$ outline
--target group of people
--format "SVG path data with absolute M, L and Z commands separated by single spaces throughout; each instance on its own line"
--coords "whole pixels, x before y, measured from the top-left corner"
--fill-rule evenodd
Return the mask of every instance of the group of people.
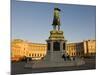
M 64 60 L 64 61 L 69 60 L 75 60 L 75 57 L 70 57 L 69 55 L 63 54 L 62 57 Z

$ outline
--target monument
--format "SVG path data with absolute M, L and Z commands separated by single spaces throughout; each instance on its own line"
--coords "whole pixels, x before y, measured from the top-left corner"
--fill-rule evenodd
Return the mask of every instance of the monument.
M 64 37 L 64 33 L 60 28 L 61 25 L 60 20 L 60 15 L 61 9 L 57 8 L 54 8 L 54 16 L 52 26 L 53 26 L 53 30 L 50 31 L 50 35 L 48 39 L 47 41 L 46 39 L 47 45 L 47 53 L 45 57 L 40 60 L 38 60 L 26 63 L 25 66 L 25 68 L 34 68 L 32 69 L 41 68 L 47 68 L 51 71 L 52 71 L 54 70 L 48 68 L 51 67 L 59 67 L 72 66 L 81 65 L 86 63 L 82 60 L 80 59 L 75 60 L 75 61 L 70 60 L 66 60 L 63 58 L 67 56 L 66 53 L 67 48 L 66 50 L 67 43 L 66 45 L 67 39 L 66 41 Z M 39 72 L 41 71 L 36 71 Z
M 57 8 L 54 8 L 54 16 L 52 26 L 53 26 L 53 30 L 50 31 L 50 35 L 48 39 L 47 41 L 46 39 L 47 43 L 47 54 L 46 59 L 47 57 L 48 61 L 57 62 L 61 62 L 65 60 L 63 59 L 62 56 L 67 54 L 65 53 L 66 47 L 66 40 L 64 38 L 63 31 L 60 30 L 60 24 L 61 26 L 60 19 L 60 15 L 61 9 Z

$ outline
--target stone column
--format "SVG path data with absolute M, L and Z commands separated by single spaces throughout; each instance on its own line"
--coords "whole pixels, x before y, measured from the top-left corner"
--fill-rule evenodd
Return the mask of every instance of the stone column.
M 60 50 L 63 54 L 63 41 L 61 41 L 60 44 Z
M 67 45 L 65 40 L 65 50 L 64 51 L 66 54 L 67 56 Z
M 50 52 L 53 52 L 53 41 L 50 41 Z
M 53 41 L 50 41 L 50 56 L 49 60 L 52 61 L 53 61 Z

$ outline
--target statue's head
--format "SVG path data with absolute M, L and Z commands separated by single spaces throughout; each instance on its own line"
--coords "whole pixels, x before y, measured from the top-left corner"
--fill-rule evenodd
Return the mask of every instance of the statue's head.
M 54 8 L 54 10 L 61 11 L 59 8 Z

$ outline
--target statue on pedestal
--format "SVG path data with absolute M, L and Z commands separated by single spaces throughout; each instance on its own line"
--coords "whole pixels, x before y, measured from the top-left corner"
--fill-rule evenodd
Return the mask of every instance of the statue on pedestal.
M 60 17 L 59 12 L 62 11 L 58 8 L 54 8 L 54 15 L 53 22 L 52 26 L 53 24 L 53 29 L 56 30 L 57 28 L 58 25 L 58 30 L 60 30 Z

